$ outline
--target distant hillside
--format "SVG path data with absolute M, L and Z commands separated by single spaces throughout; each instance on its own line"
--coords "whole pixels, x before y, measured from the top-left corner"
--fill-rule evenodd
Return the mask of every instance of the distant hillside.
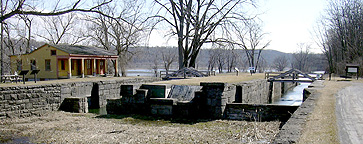
M 141 68 L 150 69 L 155 65 L 155 61 L 157 61 L 158 65 L 159 68 L 163 68 L 162 54 L 160 53 L 167 51 L 175 52 L 174 53 L 176 57 L 176 61 L 173 63 L 172 68 L 176 69 L 178 68 L 177 55 L 177 48 L 175 47 L 142 47 L 132 50 L 137 52 L 135 53 L 137 53 L 134 57 L 130 63 L 129 68 Z M 268 66 L 271 65 L 274 59 L 282 55 L 286 55 L 286 57 L 290 59 L 293 55 L 290 53 L 284 53 L 279 51 L 273 50 L 263 50 L 261 54 L 261 58 L 265 60 L 265 61 Z M 197 61 L 196 67 L 200 69 L 206 69 L 208 66 L 208 61 L 210 57 L 211 49 L 201 49 L 201 50 L 198 56 Z M 237 65 L 245 65 L 248 63 L 246 57 L 245 51 L 241 49 L 238 49 L 234 51 L 236 52 L 239 58 L 239 64 Z

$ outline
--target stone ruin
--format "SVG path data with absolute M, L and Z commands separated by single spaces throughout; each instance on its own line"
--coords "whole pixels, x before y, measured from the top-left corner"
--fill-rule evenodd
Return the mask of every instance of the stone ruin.
M 121 98 L 117 98 L 107 99 L 107 105 L 106 109 L 108 114 L 137 114 L 179 118 L 199 118 L 218 119 L 222 118 L 238 120 L 250 120 L 254 119 L 259 121 L 282 120 L 286 121 L 292 112 L 297 109 L 297 106 L 279 106 L 267 104 L 273 99 L 268 93 L 269 91 L 267 82 L 263 80 L 258 80 L 254 81 L 246 82 L 236 84 L 216 83 L 200 83 L 200 86 L 172 85 L 156 85 L 144 84 L 139 87 L 135 87 L 132 85 L 121 85 Z M 281 89 L 281 85 L 278 85 L 277 88 Z M 274 94 L 278 97 L 282 95 Z M 281 93 L 281 91 L 277 91 L 277 93 Z

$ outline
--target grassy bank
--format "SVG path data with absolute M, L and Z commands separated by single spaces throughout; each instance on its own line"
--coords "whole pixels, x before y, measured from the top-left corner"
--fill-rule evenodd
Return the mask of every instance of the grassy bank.
M 337 126 L 335 109 L 336 100 L 335 95 L 339 90 L 352 84 L 351 82 L 340 81 L 344 79 L 339 78 L 335 78 L 335 80 L 329 81 L 325 81 L 324 84 L 325 87 L 317 91 L 321 94 L 317 101 L 315 105 L 314 111 L 312 113 L 308 118 L 301 137 L 299 143 L 303 144 L 308 143 L 339 143 L 339 140 L 337 130 Z M 358 80 L 352 80 L 355 82 L 363 82 L 362 80 L 356 81 Z

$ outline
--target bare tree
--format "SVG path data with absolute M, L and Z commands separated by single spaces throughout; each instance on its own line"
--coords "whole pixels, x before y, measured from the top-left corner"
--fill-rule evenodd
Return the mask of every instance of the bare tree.
M 317 42 L 321 48 L 326 57 L 326 61 L 328 62 L 329 69 L 329 74 L 334 73 L 341 74 L 345 72 L 344 68 L 346 63 L 355 63 L 361 65 L 361 74 L 363 74 L 363 67 L 362 69 L 363 61 L 362 59 L 363 55 L 363 35 L 362 37 L 363 29 L 363 13 L 362 9 L 363 1 L 359 0 L 339 1 L 335 1 L 331 0 L 329 7 L 325 16 L 322 20 L 324 24 L 320 24 L 317 31 Z
M 166 74 L 167 76 L 170 69 L 171 64 L 177 60 L 177 56 L 175 52 L 174 53 L 174 48 L 167 48 L 167 50 L 166 51 L 162 51 L 161 54 L 162 54 L 162 58 L 164 65 L 164 67 L 166 71 Z
M 217 53 L 215 51 L 217 50 L 213 49 L 211 49 L 207 52 L 209 52 L 208 67 L 208 71 L 213 71 L 216 65 Z
M 222 0 L 218 1 L 214 0 L 197 1 L 189 0 L 178 0 L 180 1 L 169 0 L 165 2 L 155 0 L 155 3 L 160 6 L 159 13 L 152 17 L 159 18 L 159 21 L 164 21 L 172 27 L 171 35 L 177 35 L 178 39 L 179 68 L 180 69 L 184 67 L 195 67 L 196 60 L 199 53 L 200 49 L 205 43 L 220 42 L 226 41 L 226 39 L 214 37 L 215 32 L 220 26 L 225 24 L 229 20 L 245 20 L 245 16 L 240 13 L 234 12 L 237 11 L 238 7 L 244 4 L 253 4 L 253 1 L 238 0 L 234 1 L 230 0 Z M 217 37 L 222 36 L 220 35 L 216 35 Z M 161 13 L 166 13 L 165 15 Z
M 22 34 L 22 39 L 26 41 L 26 44 L 25 49 L 26 53 L 30 53 L 31 50 L 30 43 L 32 36 L 32 28 L 33 18 L 29 17 L 31 16 L 25 15 L 19 15 L 20 19 L 24 21 L 25 27 L 24 34 Z M 19 34 L 23 33 L 19 31 L 18 31 Z
M 288 60 L 285 55 L 282 55 L 274 59 L 273 63 L 273 67 L 279 71 L 282 71 L 286 68 L 288 64 Z
M 156 78 L 157 76 L 158 78 L 158 73 L 159 65 L 158 67 L 159 63 L 159 59 L 158 55 L 156 55 L 153 60 L 153 65 L 151 67 L 154 72 Z
M 61 1 L 62 0 L 58 0 L 56 1 L 56 5 L 50 12 L 43 10 L 45 9 L 41 10 L 41 8 L 37 8 L 38 4 L 45 2 L 43 1 L 39 1 L 39 3 L 33 2 L 34 1 L 18 0 L 5 0 L 3 5 L 3 0 L 2 3 L 2 11 L 3 13 L 0 18 L 0 22 L 2 22 L 9 18 L 10 18 L 16 15 L 26 15 L 47 16 L 53 16 L 60 15 L 72 12 L 89 12 L 98 13 L 103 15 L 108 16 L 99 11 L 98 10 L 97 8 L 108 4 L 112 2 L 112 0 L 104 1 L 93 6 L 89 7 L 84 7 L 81 5 L 83 2 L 82 0 L 78 0 L 74 2 L 73 1 L 70 5 L 66 5 L 61 7 L 58 5 Z
M 141 41 L 143 32 L 147 29 L 147 23 L 142 19 L 143 14 L 141 11 L 142 7 L 142 3 L 137 1 L 125 1 L 124 5 L 121 9 L 120 17 L 122 17 L 122 20 L 108 17 L 101 15 L 95 18 L 90 18 L 90 20 L 93 24 L 91 28 L 92 32 L 90 35 L 98 46 L 99 44 L 107 50 L 111 51 L 115 51 L 118 56 L 119 54 L 119 66 L 122 76 L 126 76 L 126 67 L 128 63 L 132 58 L 136 51 L 132 51 L 130 50 L 138 45 Z M 105 8 L 98 10 L 112 16 L 116 15 L 116 7 L 119 5 L 109 5 Z
M 268 66 L 267 62 L 266 61 L 262 56 L 261 59 L 259 63 L 258 62 L 258 67 L 256 68 L 259 68 L 255 70 L 258 71 L 260 73 L 264 73 L 266 69 Z
M 76 15 L 73 13 L 63 15 L 59 16 L 47 17 L 41 17 L 44 22 L 44 31 L 46 32 L 41 32 L 37 34 L 37 36 L 43 38 L 52 44 L 56 44 L 65 43 L 73 45 L 77 44 L 81 42 L 86 39 L 88 38 L 86 37 L 77 33 L 78 32 L 83 30 L 80 28 L 76 30 L 75 27 L 76 21 L 78 21 Z
M 10 49 L 11 53 L 11 55 L 19 54 L 20 52 L 16 51 L 18 50 L 20 51 L 22 50 L 18 48 L 18 45 L 22 43 L 23 42 L 23 38 L 18 36 L 21 34 L 14 34 L 18 29 L 15 28 L 17 27 L 10 23 L 4 25 L 4 43 L 6 48 Z
M 237 37 L 240 44 L 239 45 L 245 52 L 248 60 L 249 66 L 250 67 L 254 67 L 256 71 L 257 70 L 259 65 L 261 54 L 262 51 L 267 47 L 268 47 L 271 41 L 264 42 L 263 38 L 268 33 L 263 33 L 260 24 L 259 24 L 254 21 L 250 21 L 249 23 L 246 23 L 246 30 L 245 27 L 241 27 L 235 26 L 236 32 Z
M 293 54 L 293 58 L 294 58 L 292 62 L 292 68 L 294 68 L 300 70 L 304 72 L 308 72 L 309 70 L 309 65 L 308 61 L 310 57 L 310 45 L 304 43 L 300 43 L 298 44 L 299 50 L 294 53 Z
M 226 51 L 226 58 L 227 68 L 228 72 L 232 72 L 232 70 L 237 66 L 238 60 L 237 62 L 238 56 L 238 54 L 235 49 L 233 45 L 229 45 L 229 47 Z
M 331 80 L 331 77 L 334 72 L 335 74 L 336 64 L 334 57 L 334 42 L 333 44 L 335 38 L 331 31 L 328 30 L 326 25 L 323 23 L 325 23 L 324 21 L 320 21 L 317 26 L 315 30 L 315 39 L 318 46 L 320 46 L 321 50 L 323 53 L 326 59 L 324 59 L 328 62 L 328 66 L 329 80 Z

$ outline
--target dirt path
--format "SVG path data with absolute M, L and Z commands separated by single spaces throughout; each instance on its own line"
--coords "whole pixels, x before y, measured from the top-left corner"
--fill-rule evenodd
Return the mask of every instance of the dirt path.
M 299 143 L 305 144 L 306 143 L 339 143 L 337 131 L 336 119 L 335 108 L 336 99 L 335 98 L 335 94 L 341 89 L 350 85 L 351 85 L 351 82 L 347 82 L 341 81 L 342 82 L 332 81 L 325 81 L 324 84 L 326 86 L 318 91 L 321 94 L 316 103 L 314 110 L 307 120 L 304 128 L 303 133 L 299 141 Z
M 336 106 L 337 122 L 340 142 L 343 144 L 347 144 L 351 143 L 354 144 L 363 143 L 363 101 L 362 97 L 363 83 L 354 83 L 354 84 L 339 91 L 336 96 L 337 100 L 336 101 Z

